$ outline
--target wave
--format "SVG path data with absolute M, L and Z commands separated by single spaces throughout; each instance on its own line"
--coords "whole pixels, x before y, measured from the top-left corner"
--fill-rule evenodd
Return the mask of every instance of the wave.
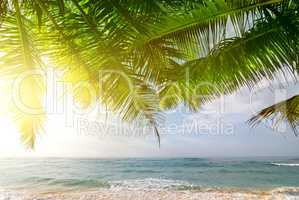
M 280 166 L 284 166 L 295 167 L 299 167 L 299 163 L 271 163 L 271 165 Z
M 52 178 L 46 177 L 30 177 L 25 180 L 25 181 L 28 185 L 33 184 L 31 185 L 42 186 L 59 186 L 74 187 L 78 186 L 79 187 L 108 187 L 110 186 L 108 182 L 96 179 L 77 179 L 73 178 L 65 179 Z
M 200 188 L 199 186 L 195 186 L 187 182 L 183 181 L 166 179 L 148 178 L 144 179 L 132 180 L 130 180 L 113 181 L 109 184 L 111 185 L 110 189 L 116 189 L 137 190 L 158 190 L 156 191 L 173 189 L 178 190 L 187 190 L 196 188 Z

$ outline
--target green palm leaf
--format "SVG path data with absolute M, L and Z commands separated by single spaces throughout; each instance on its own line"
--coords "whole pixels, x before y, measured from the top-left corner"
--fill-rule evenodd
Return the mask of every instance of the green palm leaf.
M 155 23 L 148 27 L 148 35 L 144 38 L 139 39 L 140 41 L 144 40 L 144 43 L 149 43 L 153 41 L 166 40 L 173 43 L 173 45 L 180 47 L 192 59 L 201 56 L 206 56 L 215 45 L 230 35 L 240 36 L 239 34 L 253 25 L 255 20 L 259 20 L 263 18 L 265 12 L 269 12 L 264 10 L 268 6 L 279 5 L 284 1 L 280 0 L 266 0 L 248 1 L 244 0 L 232 1 L 217 0 L 215 1 L 204 1 L 203 5 L 201 5 L 187 13 L 179 13 L 176 15 L 168 15 L 160 19 Z M 234 27 L 234 31 L 230 30 L 231 33 L 227 32 L 232 27 Z
M 271 119 L 274 128 L 283 122 L 288 122 L 293 130 L 295 135 L 297 136 L 298 134 L 298 130 L 297 130 L 299 123 L 299 96 L 297 95 L 284 101 L 278 103 L 266 108 L 261 111 L 256 115 L 249 120 L 248 122 L 251 126 L 255 126 L 259 124 L 268 119 Z
M 21 13 L 18 1 L 16 0 L 12 2 L 15 9 L 14 16 L 6 16 L 6 19 L 0 29 L 1 40 L 0 44 L 5 54 L 1 59 L 1 75 L 10 77 L 13 81 L 13 85 L 11 93 L 13 97 L 17 91 L 17 99 L 13 99 L 10 106 L 11 112 L 14 113 L 13 117 L 21 132 L 23 141 L 29 147 L 33 147 L 37 133 L 41 130 L 45 117 L 43 109 L 43 96 L 45 88 L 44 87 L 43 78 L 37 74 L 32 74 L 39 70 L 42 64 L 41 60 L 33 43 L 35 43 L 29 28 L 30 24 L 26 22 Z M 17 81 L 20 75 L 25 75 L 19 83 Z M 23 105 L 21 108 L 19 104 Z M 28 91 L 32 91 L 29 94 Z M 22 109 L 27 108 L 29 109 Z

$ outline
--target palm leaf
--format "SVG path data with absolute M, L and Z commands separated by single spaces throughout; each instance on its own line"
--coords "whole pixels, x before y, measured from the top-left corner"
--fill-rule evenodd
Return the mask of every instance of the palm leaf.
M 8 75 L 14 81 L 12 87 L 11 95 L 13 96 L 17 93 L 17 100 L 15 97 L 9 106 L 13 114 L 13 118 L 18 126 L 20 130 L 24 143 L 29 147 L 33 148 L 37 133 L 40 131 L 45 118 L 43 107 L 43 101 L 44 87 L 42 78 L 37 74 L 36 76 L 36 70 L 40 69 L 41 64 L 41 60 L 38 55 L 37 50 L 34 45 L 35 42 L 32 37 L 32 32 L 29 31 L 29 25 L 23 17 L 21 13 L 18 1 L 16 0 L 12 2 L 15 9 L 14 16 L 7 16 L 0 29 L 1 39 L 0 44 L 5 54 L 0 61 L 2 61 L 1 66 L 2 76 Z M 24 75 L 21 81 L 17 82 L 21 75 Z M 29 94 L 28 91 L 32 91 Z
M 7 8 L 7 4 L 8 4 L 7 0 L 3 0 L 1 1 L 0 2 L 0 26 L 2 21 L 3 21 L 3 19 L 5 16 L 8 9 Z
M 65 20 L 64 25 L 72 34 L 65 33 L 64 28 L 59 25 L 60 18 L 51 14 L 45 10 L 44 11 L 52 22 L 56 31 L 48 36 L 56 38 L 59 34 L 64 40 L 64 44 L 58 41 L 48 47 L 48 54 L 56 65 L 63 66 L 68 69 L 65 74 L 65 80 L 75 84 L 81 81 L 89 82 L 97 91 L 97 97 L 103 103 L 107 105 L 110 110 L 120 113 L 123 119 L 127 121 L 138 120 L 146 120 L 154 129 L 157 135 L 157 108 L 158 103 L 155 102 L 156 97 L 154 91 L 148 87 L 142 81 L 131 68 L 121 54 L 122 49 L 115 44 L 111 45 L 111 40 L 108 44 L 104 39 L 103 30 L 99 29 L 92 19 L 87 14 L 82 6 L 76 0 L 72 0 L 73 3 L 79 13 L 73 13 L 66 17 L 74 18 L 78 21 L 70 20 Z M 112 71 L 117 71 L 116 75 L 110 72 L 108 78 L 104 76 L 104 80 L 99 79 L 98 72 L 102 72 Z M 79 100 L 87 102 L 85 93 L 78 90 L 75 96 Z M 77 22 L 80 22 L 80 29 L 76 28 Z M 133 86 L 129 85 L 125 77 L 129 79 L 129 81 Z M 40 2 L 41 8 L 46 9 L 41 2 Z M 80 40 L 75 39 L 79 34 Z M 119 76 L 119 73 L 124 74 L 124 76 Z M 97 90 L 102 88 L 102 91 Z
M 237 36 L 253 25 L 255 20 L 259 20 L 263 18 L 264 14 L 264 8 L 273 5 L 279 5 L 284 1 L 280 0 L 271 0 L 243 1 L 245 0 L 231 1 L 217 0 L 215 1 L 204 1 L 203 4 L 185 14 L 174 15 L 174 16 L 168 15 L 161 19 L 156 23 L 151 23 L 152 25 L 148 27 L 148 34 L 144 39 L 140 38 L 139 40 L 144 40 L 145 44 L 153 41 L 166 40 L 166 39 L 174 45 L 180 47 L 192 59 L 201 56 L 206 56 L 215 45 L 230 35 Z M 230 33 L 226 31 L 232 26 L 235 27 L 235 31 L 230 30 Z
M 248 122 L 251 126 L 255 126 L 269 119 L 272 121 L 273 127 L 274 128 L 280 124 L 281 123 L 287 121 L 290 125 L 293 130 L 295 135 L 297 136 L 298 134 L 298 130 L 297 130 L 299 123 L 299 96 L 297 95 L 291 98 L 275 104 L 266 108 L 261 111 L 256 115 L 249 120 Z
M 161 119 L 161 114 L 159 109 L 158 98 L 156 95 L 154 90 L 135 74 L 129 68 L 127 72 L 116 70 L 109 70 L 105 69 L 100 76 L 100 86 L 101 90 L 100 95 L 101 100 L 108 106 L 109 110 L 119 113 L 122 119 L 126 121 L 145 121 L 148 125 L 152 126 L 154 131 L 157 136 L 160 144 L 160 138 L 157 127 Z
M 217 90 L 205 91 L 210 89 L 205 87 L 198 90 L 199 94 L 216 94 L 216 96 L 224 94 L 230 93 L 246 85 L 251 88 L 260 81 L 265 78 L 272 79 L 278 71 L 288 70 L 292 71 L 296 70 L 296 66 L 293 64 L 297 62 L 297 50 L 294 41 L 290 40 L 290 35 L 282 24 L 276 21 L 272 21 L 268 23 L 263 23 L 258 25 L 249 31 L 241 38 L 236 38 L 222 42 L 206 57 L 187 62 L 185 65 L 190 72 L 191 76 L 191 80 L 193 80 L 195 85 L 201 82 L 208 82 Z M 215 97 L 209 96 L 213 99 Z

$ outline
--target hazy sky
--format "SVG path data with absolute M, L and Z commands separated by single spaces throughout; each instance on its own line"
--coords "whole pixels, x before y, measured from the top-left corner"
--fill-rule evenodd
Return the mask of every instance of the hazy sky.
M 36 147 L 34 151 L 26 150 L 20 142 L 19 135 L 13 123 L 4 117 L 0 118 L 2 126 L 0 134 L 0 157 L 23 156 L 79 157 L 174 157 L 178 156 L 182 157 L 231 156 L 299 156 L 299 138 L 295 137 L 289 127 L 284 125 L 281 126 L 279 132 L 275 132 L 266 124 L 262 124 L 255 128 L 251 128 L 246 122 L 255 111 L 280 100 L 290 97 L 299 92 L 299 87 L 295 84 L 290 84 L 284 89 L 277 89 L 278 87 L 269 88 L 267 83 L 261 83 L 259 87 L 254 89 L 253 93 L 245 89 L 204 106 L 199 113 L 191 113 L 184 111 L 182 106 L 174 111 L 167 113 L 165 116 L 164 126 L 160 128 L 161 132 L 161 148 L 158 147 L 157 139 L 152 135 L 142 135 L 142 129 L 131 129 L 126 125 L 120 127 L 121 122 L 113 117 L 108 117 L 107 122 L 111 124 L 104 127 L 105 115 L 97 116 L 95 111 L 88 115 L 77 116 L 71 119 L 65 113 L 55 114 L 50 114 L 46 123 L 44 133 L 39 136 L 37 142 Z

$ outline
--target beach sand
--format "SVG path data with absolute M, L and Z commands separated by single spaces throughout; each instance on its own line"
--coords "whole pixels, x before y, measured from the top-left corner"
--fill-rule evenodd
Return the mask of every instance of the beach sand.
M 298 189 L 289 189 L 281 188 L 276 190 L 266 191 L 236 191 L 208 189 L 204 190 L 196 191 L 188 190 L 190 191 L 155 191 L 125 190 L 123 189 L 119 190 L 103 189 L 99 190 L 77 191 L 53 192 L 46 193 L 19 195 L 19 198 L 11 198 L 11 200 L 202 200 L 268 200 L 294 200 L 299 199 Z M 5 199 L 6 200 L 10 200 L 9 198 Z

